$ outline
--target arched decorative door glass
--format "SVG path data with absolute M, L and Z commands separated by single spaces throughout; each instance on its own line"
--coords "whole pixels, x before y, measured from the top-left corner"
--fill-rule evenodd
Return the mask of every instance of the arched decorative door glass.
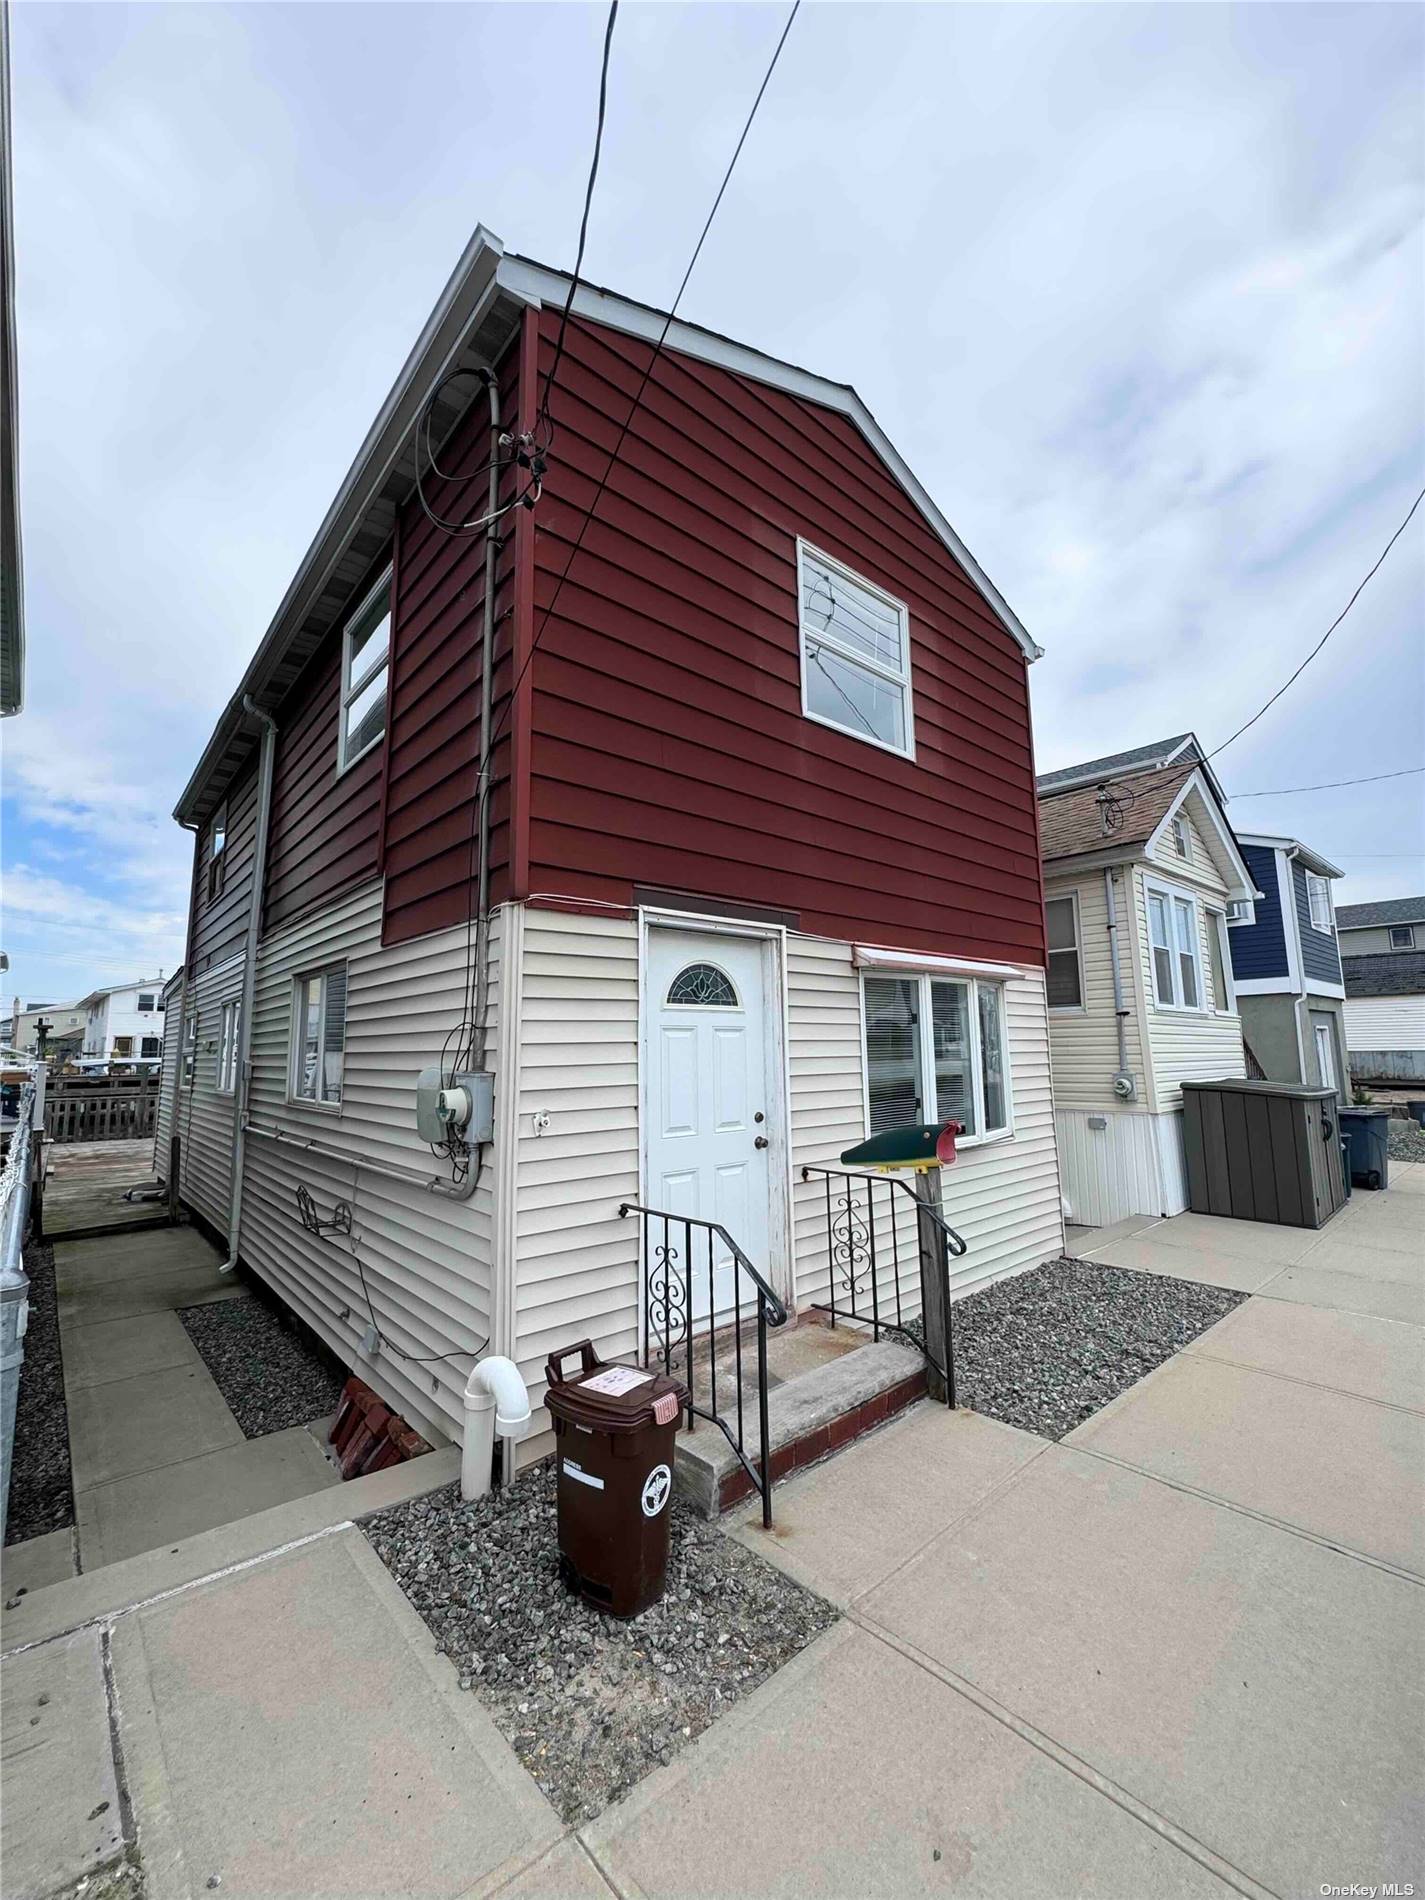
M 711 963 L 698 962 L 687 965 L 674 978 L 668 989 L 667 1002 L 669 1006 L 688 1006 L 738 1008 L 739 1002 L 734 985 L 723 971 Z

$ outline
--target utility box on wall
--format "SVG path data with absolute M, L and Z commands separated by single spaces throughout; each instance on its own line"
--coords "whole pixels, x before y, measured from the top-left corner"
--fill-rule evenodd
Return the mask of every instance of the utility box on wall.
M 421 1070 L 417 1082 L 417 1131 L 421 1139 L 439 1146 L 454 1138 L 473 1146 L 489 1142 L 493 1137 L 493 1075 L 488 1072 L 450 1072 L 437 1065 Z

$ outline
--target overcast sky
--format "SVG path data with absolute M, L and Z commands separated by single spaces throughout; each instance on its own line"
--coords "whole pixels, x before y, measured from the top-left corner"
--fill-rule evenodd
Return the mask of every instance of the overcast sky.
M 1422 21 L 1416 6 L 803 5 L 681 314 L 855 386 L 1047 653 L 1032 670 L 1039 765 L 1045 769 L 1189 728 L 1216 745 L 1282 681 L 1347 600 L 1425 480 Z M 530 256 L 570 266 L 592 130 L 602 6 L 64 6 L 21 3 L 11 14 L 29 708 L 5 726 L 8 987 L 50 1001 L 179 961 L 190 846 L 168 813 L 474 223 Z M 673 292 L 785 15 L 781 6 L 624 6 L 615 34 L 606 141 L 585 269 L 594 280 L 664 305 Z M 1287 697 L 1216 763 L 1230 792 L 1255 792 L 1419 764 L 1425 756 L 1425 507 L 1339 633 Z M 1337 902 L 1425 889 L 1425 778 L 1231 805 L 1237 829 L 1293 832 L 1344 866 Z

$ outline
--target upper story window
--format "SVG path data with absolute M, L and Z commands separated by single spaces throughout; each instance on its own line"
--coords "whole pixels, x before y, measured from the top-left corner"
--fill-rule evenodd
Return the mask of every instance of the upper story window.
M 228 821 L 226 801 L 218 807 L 210 823 L 208 838 L 207 896 L 210 902 L 220 895 L 225 881 L 227 825 Z
M 1186 819 L 1180 815 L 1175 815 L 1171 823 L 1171 830 L 1174 853 L 1183 860 L 1191 860 L 1191 846 L 1189 830 Z
M 806 716 L 908 758 L 914 757 L 908 609 L 904 605 L 799 540 L 797 546 L 799 611 L 803 711 Z
M 968 1143 L 1010 1133 L 1012 1120 L 1003 984 L 937 976 L 867 976 L 863 981 L 868 1130 L 873 1133 L 921 1121 L 954 1119 L 963 1125 Z
M 1391 950 L 1406 950 L 1413 949 L 1415 945 L 1415 933 L 1412 924 L 1391 926 L 1389 932 L 1389 941 Z
M 1203 1007 L 1202 949 L 1196 902 L 1191 898 L 1163 887 L 1147 886 L 1146 893 L 1154 1000 L 1160 1008 L 1197 1010 Z
M 139 1012 L 154 1012 L 156 1000 L 154 993 L 139 992 L 137 1000 L 137 1008 Z
M 344 962 L 304 974 L 294 980 L 289 1091 L 291 1099 L 327 1106 L 339 1106 L 341 1099 L 346 1020 L 347 970 Z
M 1046 917 L 1048 937 L 1047 1001 L 1049 1009 L 1082 1009 L 1084 1000 L 1077 897 L 1071 894 L 1046 900 Z
M 1333 917 L 1329 879 L 1307 871 L 1306 878 L 1309 914 L 1311 926 L 1318 931 L 1329 933 L 1333 930 Z
M 381 741 L 386 727 L 391 620 L 391 572 L 389 567 L 344 627 L 342 661 L 342 688 L 339 732 L 338 771 L 344 771 Z

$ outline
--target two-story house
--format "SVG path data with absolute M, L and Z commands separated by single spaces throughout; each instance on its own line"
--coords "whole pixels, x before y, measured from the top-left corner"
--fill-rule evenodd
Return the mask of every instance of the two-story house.
M 1335 914 L 1345 990 L 1344 1029 L 1352 1078 L 1357 1081 L 1425 1086 L 1425 897 L 1409 897 L 1341 906 Z
M 82 1047 L 84 1035 L 90 1021 L 89 1005 L 67 1004 L 25 1003 L 17 996 L 13 1003 L 9 1031 L 9 1047 L 21 1053 L 35 1053 L 38 1045 L 38 1024 L 43 1021 L 47 1026 L 46 1045 L 50 1052 L 62 1047 L 77 1050 Z
M 1255 884 L 1255 895 L 1235 903 L 1228 919 L 1233 971 L 1246 1043 L 1265 1077 L 1274 1081 L 1347 1089 L 1343 1011 L 1344 988 L 1330 885 L 1342 872 L 1299 839 L 1241 833 L 1238 840 Z
M 99 988 L 79 1000 L 74 1009 L 85 1012 L 85 1025 L 82 1053 L 85 1057 L 156 1062 L 161 1058 L 164 1032 L 163 981 L 161 973 L 157 978 Z
M 1103 1225 L 1135 1215 L 1173 1215 L 1188 1207 L 1181 1084 L 1239 1076 L 1245 1073 L 1242 1034 L 1228 948 L 1228 917 L 1254 887 L 1225 815 L 1222 790 L 1192 733 L 1048 773 L 1038 780 L 1048 940 L 1048 1001 L 1053 1071 L 1053 1101 L 1067 1218 L 1076 1224 Z
M 886 1125 L 953 1116 L 966 1129 L 945 1202 L 970 1251 L 957 1264 L 957 1289 L 1028 1268 L 1063 1241 L 1050 1099 L 1044 937 L 1027 677 L 1037 649 L 853 390 L 679 321 L 616 295 L 581 286 L 558 353 L 568 277 L 513 255 L 479 230 L 417 343 L 177 805 L 196 843 L 175 1105 L 182 1196 L 324 1339 L 418 1427 L 449 1436 L 460 1424 L 463 1382 L 481 1345 L 514 1358 L 538 1398 L 547 1354 L 588 1336 L 606 1357 L 637 1351 L 646 1261 L 626 1202 L 718 1219 L 794 1311 L 825 1297 L 830 1272 L 825 1192 L 800 1174 Z M 492 1076 L 489 1119 L 480 1082 L 466 1140 L 418 1127 L 418 1081 Z M 300 1191 L 324 1220 L 346 1202 L 351 1232 L 302 1225 Z M 721 1312 L 726 1257 L 716 1241 L 707 1296 Z

